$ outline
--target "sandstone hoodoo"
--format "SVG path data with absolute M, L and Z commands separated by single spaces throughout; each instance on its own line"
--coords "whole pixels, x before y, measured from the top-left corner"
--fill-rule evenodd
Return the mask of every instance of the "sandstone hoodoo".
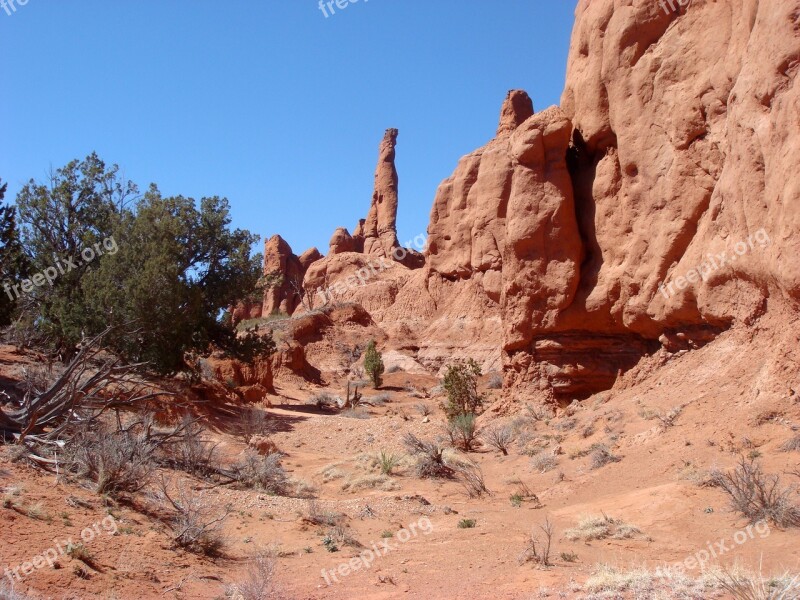
M 341 227 L 336 230 L 331 238 L 329 245 L 329 255 L 333 255 L 348 252 L 356 252 L 356 244 L 353 237 L 346 228 Z
M 395 249 L 399 247 L 396 230 L 396 226 L 398 203 L 398 174 L 395 166 L 396 148 L 398 133 L 398 129 L 388 129 L 380 145 L 378 163 L 376 168 L 374 188 L 370 208 L 364 224 L 362 233 L 364 237 L 363 252 L 367 254 L 389 258 Z
M 264 292 L 262 315 L 266 317 L 272 314 L 293 314 L 302 303 L 305 295 L 303 280 L 306 272 L 311 265 L 323 258 L 316 248 L 311 248 L 302 253 L 299 257 L 295 255 L 287 242 L 279 235 L 275 235 L 265 242 L 263 270 L 267 283 Z
M 507 95 L 502 107 L 499 125 L 497 130 L 496 137 L 500 137 L 504 134 L 513 132 L 515 130 L 530 117 L 534 114 L 534 109 L 532 101 L 529 95 L 524 90 L 510 90 Z

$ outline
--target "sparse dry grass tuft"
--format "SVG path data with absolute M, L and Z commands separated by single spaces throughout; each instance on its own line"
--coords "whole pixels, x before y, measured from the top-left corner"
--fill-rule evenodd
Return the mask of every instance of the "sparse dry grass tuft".
M 581 519 L 576 527 L 565 531 L 564 534 L 567 539 L 571 541 L 588 541 L 608 539 L 630 539 L 643 535 L 640 529 L 623 521 L 612 518 L 604 514 L 601 516 L 587 516 Z
M 558 463 L 557 457 L 550 451 L 546 450 L 543 450 L 532 457 L 530 464 L 533 471 L 540 473 L 545 473 L 551 471 L 557 467 Z
M 353 492 L 365 489 L 379 489 L 383 491 L 390 491 L 399 489 L 399 485 L 392 479 L 388 476 L 383 474 L 364 474 L 354 476 L 343 483 L 341 487 L 342 491 L 348 491 Z
M 780 446 L 780 450 L 784 452 L 800 451 L 800 433 L 788 440 Z

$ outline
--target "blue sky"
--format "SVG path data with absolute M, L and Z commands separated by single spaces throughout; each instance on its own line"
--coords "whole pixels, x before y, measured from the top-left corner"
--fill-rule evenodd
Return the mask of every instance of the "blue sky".
M 10 16 L 0 9 L 0 85 L 4 91 L 4 125 L 0 147 L 0 178 L 9 183 L 9 201 L 29 178 L 43 179 L 49 169 L 96 151 L 108 163 L 117 163 L 142 190 L 154 181 L 166 195 L 227 196 L 232 203 L 234 224 L 264 236 L 280 233 L 298 254 L 314 244 L 324 253 L 335 226 L 352 227 L 368 210 L 379 141 L 387 127 L 399 128 L 397 167 L 400 175 L 399 236 L 402 243 L 425 231 L 437 185 L 453 171 L 459 158 L 492 138 L 505 92 L 515 87 L 528 90 L 537 111 L 560 101 L 575 0 L 361 0 L 325 17 L 315 0 L 30 0 Z

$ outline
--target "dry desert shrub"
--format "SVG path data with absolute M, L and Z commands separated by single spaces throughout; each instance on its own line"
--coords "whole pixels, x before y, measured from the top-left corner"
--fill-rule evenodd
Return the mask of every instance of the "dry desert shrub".
M 415 408 L 420 415 L 424 417 L 431 415 L 431 409 L 429 405 L 425 403 L 419 403 L 415 405 Z
M 321 474 L 323 479 L 323 483 L 328 483 L 335 480 L 344 478 L 347 474 L 347 473 L 338 467 L 343 463 L 332 463 L 322 468 L 319 472 Z
M 272 454 L 261 456 L 254 452 L 247 451 L 243 460 L 233 467 L 234 478 L 246 487 L 263 490 L 272 495 L 282 495 L 286 493 L 289 482 L 288 475 L 281 465 L 282 454 Z
M 459 463 L 454 468 L 457 477 L 460 483 L 467 493 L 470 498 L 481 498 L 485 495 L 490 495 L 491 493 L 486 486 L 482 470 L 479 465 L 472 463 Z
M 460 449 L 465 452 L 470 452 L 474 449 L 474 445 L 478 434 L 475 415 L 471 413 L 463 413 L 452 417 L 448 422 L 446 430 L 451 443 L 455 447 Z
M 683 410 L 683 406 L 678 406 L 673 408 L 665 413 L 658 413 L 654 416 L 658 419 L 660 427 L 664 430 L 671 428 L 675 423 L 677 419 L 681 414 Z
M 201 477 L 212 475 L 217 469 L 215 457 L 216 445 L 202 438 L 205 430 L 200 424 L 187 418 L 182 423 L 174 440 L 162 447 L 159 454 L 161 463 Z
M 365 546 L 352 536 L 349 531 L 348 527 L 340 524 L 329 528 L 323 540 L 323 544 L 329 552 L 333 552 L 338 551 L 339 545 L 359 549 Z
M 623 521 L 612 518 L 604 514 L 601 516 L 588 516 L 581 519 L 576 527 L 565 531 L 564 534 L 567 539 L 571 541 L 588 541 L 608 539 L 630 539 L 642 535 L 641 530 L 634 526 Z
M 596 444 L 591 447 L 592 451 L 590 465 L 591 469 L 598 469 L 608 464 L 621 461 L 621 458 L 613 454 L 605 445 L 600 444 Z
M 544 524 L 539 526 L 539 531 L 533 530 L 526 540 L 526 545 L 518 559 L 519 564 L 523 564 L 526 562 L 534 562 L 542 566 L 551 566 L 550 555 L 552 547 L 552 540 L 555 531 L 553 525 L 547 518 Z
M 513 427 L 507 425 L 503 426 L 498 425 L 494 425 L 484 429 L 481 433 L 482 439 L 489 445 L 500 451 L 504 456 L 508 456 L 508 450 L 514 442 L 516 438 Z
M 403 437 L 403 443 L 409 453 L 413 456 L 417 457 L 416 472 L 417 476 L 421 478 L 452 478 L 454 474 L 453 469 L 446 464 L 444 458 L 445 447 L 436 440 L 425 440 L 421 439 L 409 432 Z
M 578 423 L 577 419 L 573 418 L 566 418 L 553 425 L 554 429 L 561 432 L 566 432 L 571 430 L 575 428 Z
M 334 526 L 341 523 L 345 516 L 344 514 L 329 510 L 322 510 L 318 502 L 313 499 L 309 501 L 305 517 L 305 520 L 316 525 L 321 525 Z
M 729 495 L 732 507 L 741 513 L 753 523 L 766 519 L 779 527 L 800 526 L 800 508 L 793 501 L 796 492 L 794 488 L 781 488 L 779 475 L 766 475 L 755 460 L 741 457 L 737 466 L 734 470 L 726 472 L 715 472 L 714 477 L 715 483 Z
M 391 401 L 391 395 L 388 393 L 383 393 L 373 396 L 369 397 L 365 402 L 374 406 L 382 406 Z
M 788 440 L 780 446 L 780 450 L 784 452 L 800 451 L 800 434 L 799 434 Z
M 0 600 L 31 600 L 29 596 L 25 595 L 20 592 L 18 592 L 14 589 L 13 584 L 7 584 L 5 580 L 0 580 Z
M 519 478 L 515 478 L 506 482 L 516 486 L 514 491 L 510 497 L 512 505 L 520 505 L 524 502 L 529 501 L 533 503 L 537 508 L 542 506 L 538 496 L 530 489 L 528 485 Z
M 496 389 L 502 389 L 503 385 L 503 379 L 501 375 L 496 372 L 492 372 L 489 377 L 487 384 L 487 388 L 495 390 Z
M 533 470 L 539 473 L 545 473 L 555 469 L 558 464 L 558 459 L 551 451 L 543 450 L 532 457 L 530 463 Z
M 106 494 L 113 497 L 140 491 L 149 483 L 155 467 L 154 457 L 155 445 L 140 431 L 134 428 L 116 431 L 105 428 L 92 429 L 83 427 L 75 436 L 62 457 L 64 471 L 68 476 L 92 482 L 92 489 L 99 494 Z
M 321 392 L 311 397 L 306 403 L 310 405 L 315 406 L 319 409 L 324 410 L 338 408 L 342 402 L 341 399 L 335 397 L 327 392 Z
M 169 483 L 162 480 L 160 495 L 166 502 L 171 511 L 169 521 L 173 534 L 172 538 L 175 545 L 188 551 L 209 556 L 218 556 L 225 544 L 221 529 L 223 523 L 231 511 L 230 506 L 222 509 L 217 508 L 214 502 L 206 498 L 204 494 L 194 492 L 182 485 L 178 485 L 173 492 L 168 491 Z
M 273 426 L 269 419 L 269 414 L 262 408 L 254 406 L 244 408 L 240 416 L 238 428 L 238 432 L 245 444 L 249 444 L 252 438 L 256 436 L 267 436 L 274 432 Z
M 239 600 L 277 600 L 283 597 L 277 588 L 274 580 L 275 572 L 275 560 L 274 553 L 269 551 L 259 551 L 252 559 L 243 578 L 238 582 L 230 586 L 226 595 Z

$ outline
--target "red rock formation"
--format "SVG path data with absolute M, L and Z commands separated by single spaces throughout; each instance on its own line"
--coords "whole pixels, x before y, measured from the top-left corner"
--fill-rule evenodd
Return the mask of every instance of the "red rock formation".
M 375 175 L 374 189 L 370 209 L 363 227 L 364 245 L 364 253 L 389 258 L 394 250 L 399 247 L 396 231 L 396 222 L 398 203 L 398 175 L 395 165 L 395 150 L 398 134 L 398 129 L 387 129 L 379 149 L 379 157 Z
M 219 353 L 204 359 L 215 379 L 223 384 L 242 401 L 250 403 L 256 403 L 265 399 L 268 393 L 274 393 L 272 363 L 270 359 L 258 359 L 252 363 L 244 363 L 238 360 L 226 357 Z
M 346 228 L 340 227 L 335 230 L 329 244 L 329 256 L 346 252 L 354 252 L 356 245 L 353 238 Z
M 262 308 L 263 306 L 261 302 L 241 301 L 234 306 L 229 307 L 228 310 L 231 316 L 231 321 L 234 326 L 245 320 L 262 318 Z
M 502 106 L 499 125 L 497 130 L 496 137 L 500 137 L 504 134 L 512 132 L 518 128 L 524 121 L 534 114 L 534 109 L 532 101 L 527 93 L 522 90 L 510 90 Z
M 674 12 L 651 0 L 579 0 L 562 105 L 534 114 L 530 98 L 520 90 L 510 91 L 504 102 L 495 139 L 461 159 L 454 173 L 438 188 L 431 213 L 425 268 L 412 271 L 400 264 L 366 278 L 370 257 L 389 257 L 396 248 L 397 174 L 394 164 L 397 130 L 388 130 L 382 142 L 370 215 L 351 235 L 355 252 L 344 251 L 311 264 L 305 280 L 322 285 L 365 279 L 365 285 L 351 286 L 349 300 L 359 302 L 383 330 L 419 350 L 417 360 L 432 368 L 461 356 L 477 357 L 487 369 L 503 364 L 506 386 L 522 394 L 568 400 L 606 389 L 649 354 L 692 349 L 711 342 L 725 328 L 750 327 L 766 313 L 796 312 L 800 294 L 798 178 L 796 164 L 800 151 L 800 88 L 795 83 L 800 64 L 800 0 L 723 2 L 696 0 Z
M 315 262 L 322 259 L 323 257 L 316 247 L 312 247 L 301 254 L 298 259 L 303 269 L 306 270 Z
M 355 246 L 355 251 L 360 253 L 364 253 L 364 240 L 365 238 L 364 229 L 366 221 L 365 219 L 360 219 L 357 224 L 352 236 L 354 240 Z
M 578 222 L 586 253 L 573 300 L 520 339 L 506 338 L 513 381 L 544 383 L 566 395 L 582 395 L 608 387 L 621 372 L 658 347 L 657 339 L 664 333 L 705 344 L 718 330 L 752 321 L 764 309 L 767 297 L 798 296 L 799 268 L 794 260 L 799 244 L 787 234 L 800 226 L 800 215 L 789 208 L 799 189 L 791 165 L 798 154 L 798 88 L 791 85 L 800 54 L 797 2 L 762 3 L 752 0 L 737 4 L 697 2 L 680 11 L 665 11 L 655 2 L 638 0 L 623 6 L 612 0 L 583 0 L 578 5 L 562 106 L 576 128 L 569 164 L 574 184 Z M 725 251 L 730 258 L 727 267 L 715 268 L 710 257 Z M 736 243 L 747 243 L 748 252 L 736 257 Z M 779 242 L 759 247 L 758 238 Z
M 265 242 L 264 257 L 264 275 L 273 276 L 280 279 L 277 283 L 265 289 L 262 314 L 266 316 L 278 312 L 291 315 L 302 301 L 299 292 L 302 287 L 302 283 L 305 272 L 302 262 L 293 254 L 290 245 L 277 234 Z

